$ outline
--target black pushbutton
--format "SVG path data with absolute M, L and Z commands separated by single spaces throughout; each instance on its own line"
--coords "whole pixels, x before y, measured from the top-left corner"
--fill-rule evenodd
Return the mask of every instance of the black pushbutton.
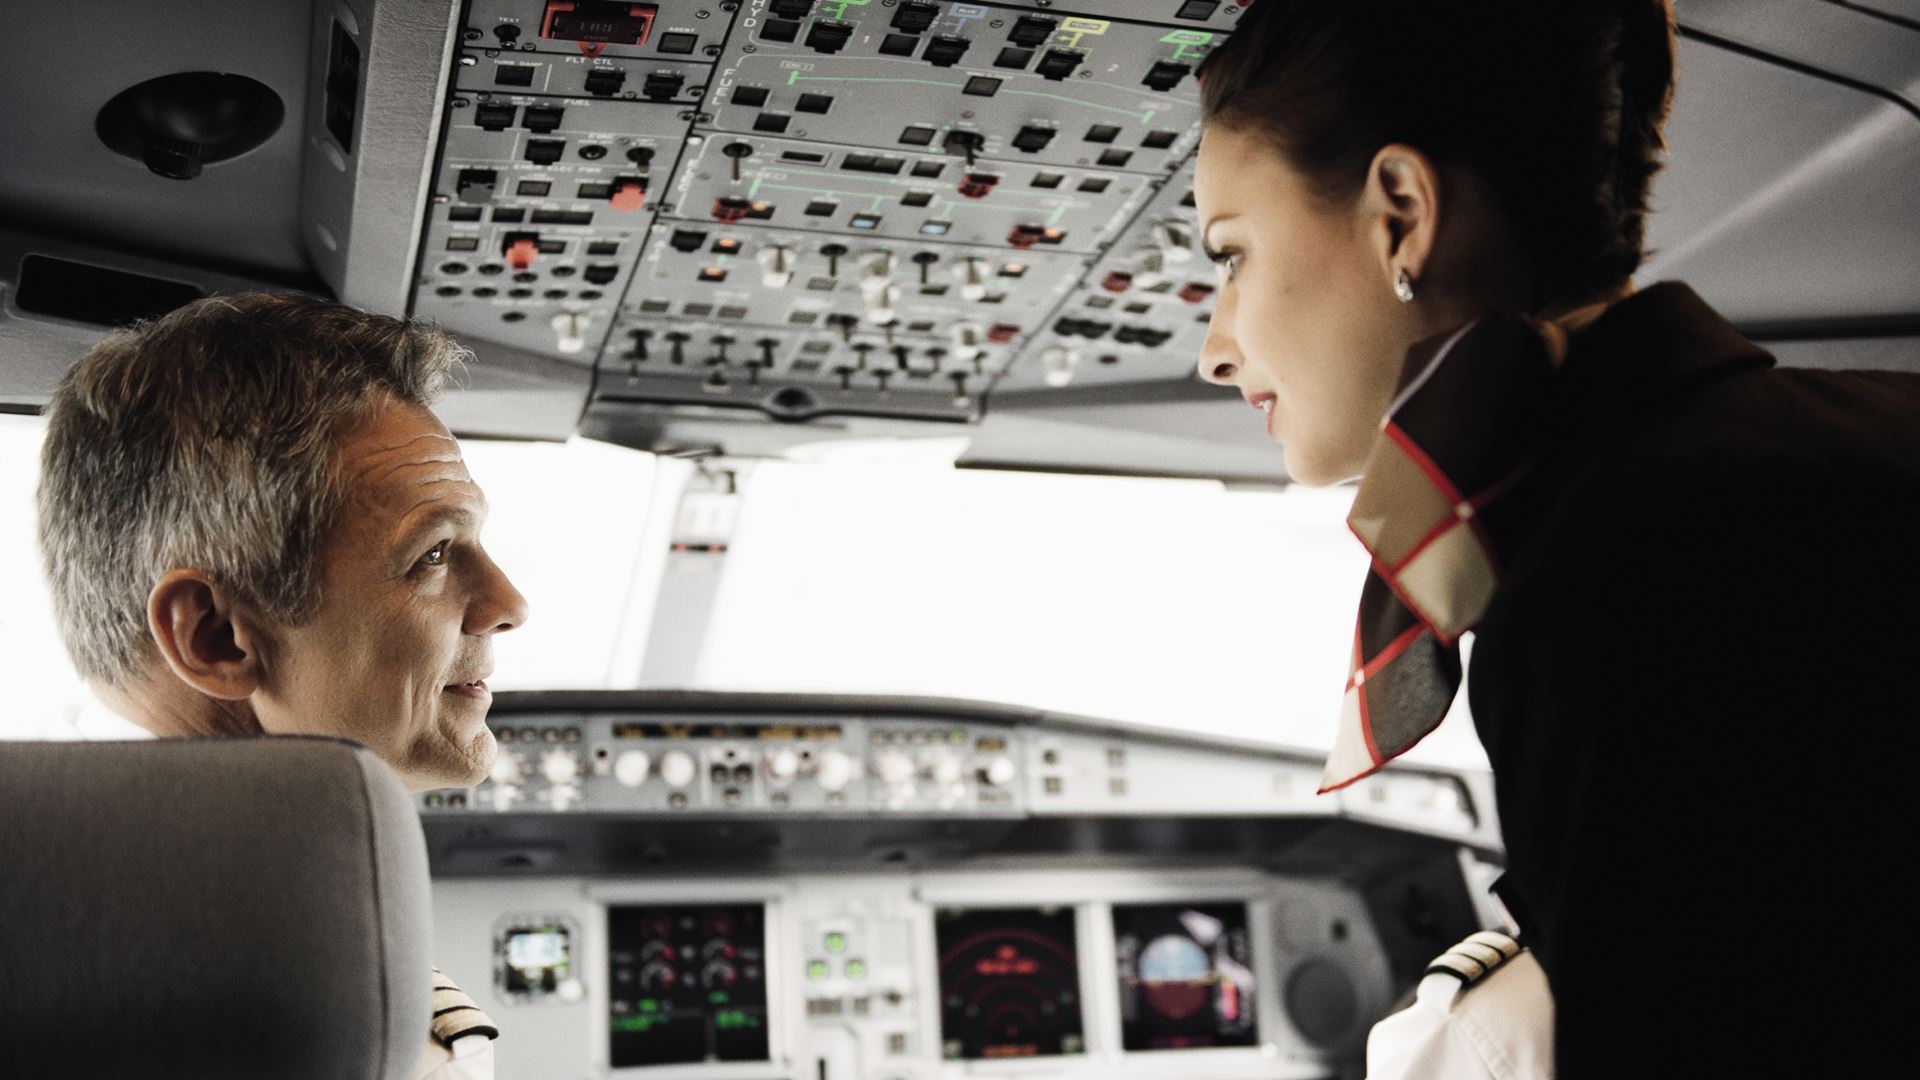
M 806 39 L 806 45 L 817 52 L 830 54 L 839 52 L 847 44 L 856 28 L 854 24 L 836 20 L 820 20 L 815 22 Z
M 804 93 L 799 98 L 795 107 L 796 111 L 805 113 L 824 114 L 829 111 L 834 100 L 832 96 L 828 95 L 812 93 Z
M 585 79 L 585 89 L 591 94 L 599 96 L 612 96 L 618 94 L 623 88 L 628 73 L 623 69 L 615 68 L 596 68 L 588 72 Z
M 1153 90 L 1160 91 L 1170 90 L 1193 71 L 1190 65 L 1163 61 L 1155 62 L 1142 82 Z
M 731 99 L 732 104 L 755 108 L 763 106 L 769 98 L 769 92 L 766 88 L 741 86 L 736 88 Z
M 1063 80 L 1074 72 L 1084 59 L 1084 53 L 1070 49 L 1048 49 L 1034 70 L 1048 80 Z
M 534 139 L 528 141 L 525 156 L 527 161 L 540 165 L 550 165 L 556 162 L 562 157 L 566 145 L 564 141 Z
M 698 40 L 696 35 L 686 33 L 670 32 L 662 35 L 659 40 L 658 47 L 659 51 L 664 54 L 686 55 L 693 52 Z
M 1054 129 L 1032 125 L 1022 127 L 1012 140 L 1012 145 L 1017 149 L 1030 153 L 1037 152 L 1046 147 L 1055 136 L 1056 132 Z
M 1176 18 L 1198 21 L 1204 21 L 1212 17 L 1219 5 L 1219 0 L 1186 0 L 1176 12 Z
M 773 0 L 769 5 L 769 9 L 774 15 L 790 19 L 803 19 L 811 14 L 814 4 L 814 0 Z
M 535 66 L 524 64 L 496 64 L 494 81 L 497 86 L 531 87 L 536 71 Z
M 917 34 L 923 32 L 931 26 L 938 16 L 938 5 L 922 0 L 908 0 L 899 6 L 890 24 L 894 28 L 908 33 Z
M 549 133 L 558 129 L 562 124 L 564 117 L 564 109 L 558 107 L 540 106 L 529 106 L 524 111 L 523 124 L 526 128 L 537 133 Z
M 671 247 L 677 251 L 684 253 L 690 253 L 699 250 L 706 243 L 707 233 L 700 231 L 679 229 L 674 231 L 669 242 Z
M 791 43 L 796 40 L 802 24 L 798 21 L 789 19 L 769 18 L 762 24 L 759 35 L 762 40 Z
M 1057 20 L 1032 16 L 1023 16 L 1018 19 L 1009 34 L 1009 39 L 1017 45 L 1025 47 L 1034 47 L 1042 44 L 1052 37 L 1058 26 Z
M 512 125 L 517 111 L 515 106 L 508 104 L 482 104 L 475 109 L 474 123 L 485 131 L 502 131 Z
M 928 44 L 922 56 L 924 60 L 936 67 L 950 67 L 957 63 L 967 52 L 971 43 L 969 39 L 961 36 L 944 35 L 933 38 Z
M 889 56 L 908 57 L 912 56 L 918 47 L 920 39 L 913 35 L 898 33 L 889 33 L 884 37 L 878 50 L 880 54 Z
M 642 95 L 649 100 L 661 102 L 670 101 L 679 94 L 685 83 L 685 76 L 676 72 L 654 72 L 646 76 L 642 88 Z

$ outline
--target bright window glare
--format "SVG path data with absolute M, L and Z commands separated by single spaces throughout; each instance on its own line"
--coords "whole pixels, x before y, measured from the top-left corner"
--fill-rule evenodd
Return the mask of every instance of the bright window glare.
M 637 678 L 640 637 L 651 624 L 659 560 L 648 555 L 667 546 L 664 534 L 657 543 L 642 543 L 653 520 L 652 498 L 662 464 L 654 456 L 591 440 L 575 439 L 565 443 L 511 443 L 462 440 L 468 467 L 486 494 L 491 508 L 481 537 L 489 553 L 527 599 L 531 616 L 525 626 L 495 637 L 496 676 L 488 682 L 497 689 L 584 689 L 632 686 Z
M 752 473 L 697 680 L 702 686 L 741 690 L 906 693 L 1003 701 L 1086 715 L 1319 749 L 1329 746 L 1348 668 L 1356 606 L 1368 559 L 1344 525 L 1351 489 L 1235 492 L 1215 483 L 1001 473 L 918 466 L 824 466 L 763 464 Z M 1460 715 L 1415 750 L 1416 759 L 1485 766 L 1469 720 Z
M 652 502 L 659 475 L 684 466 L 604 443 L 578 439 L 567 443 L 509 443 L 467 439 L 462 448 L 470 468 L 492 507 L 482 538 L 489 552 L 529 601 L 532 616 L 526 626 L 496 637 L 496 687 L 505 689 L 633 686 L 646 630 L 650 625 L 660 559 L 647 556 L 667 543 L 642 541 L 656 515 Z M 9 602 L 0 606 L 0 655 L 5 657 L 9 701 L 0 718 L 0 738 L 48 737 L 70 732 L 72 714 L 89 696 L 75 674 L 57 632 L 35 537 L 34 493 L 44 422 L 38 417 L 0 416 L 0 587 Z

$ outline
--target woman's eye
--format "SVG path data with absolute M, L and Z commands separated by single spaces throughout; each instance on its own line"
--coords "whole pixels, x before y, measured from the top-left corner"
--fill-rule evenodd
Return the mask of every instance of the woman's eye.
M 1205 256 L 1229 279 L 1233 278 L 1236 274 L 1240 253 L 1227 251 L 1217 251 L 1210 249 L 1204 249 Z
M 443 540 L 423 555 L 420 561 L 421 565 L 436 567 L 445 565 L 446 560 L 451 541 Z

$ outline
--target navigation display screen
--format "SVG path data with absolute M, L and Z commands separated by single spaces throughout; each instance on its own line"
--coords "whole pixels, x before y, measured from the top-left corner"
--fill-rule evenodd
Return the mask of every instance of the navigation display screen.
M 1255 999 L 1257 987 L 1252 965 L 1245 903 L 1186 905 L 1116 905 L 1112 908 L 1121 1006 L 1124 1049 L 1131 1051 L 1254 1045 L 1257 1038 Z
M 570 933 L 566 928 L 558 925 L 516 926 L 506 935 L 504 943 L 505 960 L 503 988 L 508 994 L 531 997 L 554 993 L 560 982 L 569 978 L 571 971 Z
M 714 1061 L 765 1061 L 769 1058 L 763 907 L 758 904 L 722 906 L 614 907 L 608 909 L 611 1065 L 618 1067 Z
M 949 909 L 936 912 L 935 925 L 939 967 L 943 1056 L 951 1061 L 1075 1054 L 1085 1052 L 1074 913 L 1072 908 Z

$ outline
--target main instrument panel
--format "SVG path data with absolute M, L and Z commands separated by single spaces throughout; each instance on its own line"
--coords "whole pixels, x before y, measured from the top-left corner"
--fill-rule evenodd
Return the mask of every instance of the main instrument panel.
M 1395 992 L 1369 913 L 1356 892 L 1339 883 L 1220 868 L 1176 874 L 1084 868 L 1053 872 L 989 865 L 976 870 L 679 878 L 445 879 L 435 883 L 436 960 L 497 1020 L 499 1080 L 612 1076 L 730 1080 L 907 1080 L 1005 1074 L 1117 1078 L 1331 1078 L 1371 1018 L 1387 1008 Z
M 929 699 L 636 691 L 501 694 L 490 723 L 501 748 L 493 775 L 474 787 L 419 796 L 435 878 L 436 959 L 500 1024 L 499 1077 L 677 1080 L 901 1080 L 1010 1075 L 1117 1080 L 1306 1080 L 1347 1074 L 1366 1032 L 1428 959 L 1478 925 L 1467 853 L 1498 850 L 1483 775 L 1394 767 L 1337 795 L 1315 795 L 1320 759 L 1311 755 L 984 703 Z

